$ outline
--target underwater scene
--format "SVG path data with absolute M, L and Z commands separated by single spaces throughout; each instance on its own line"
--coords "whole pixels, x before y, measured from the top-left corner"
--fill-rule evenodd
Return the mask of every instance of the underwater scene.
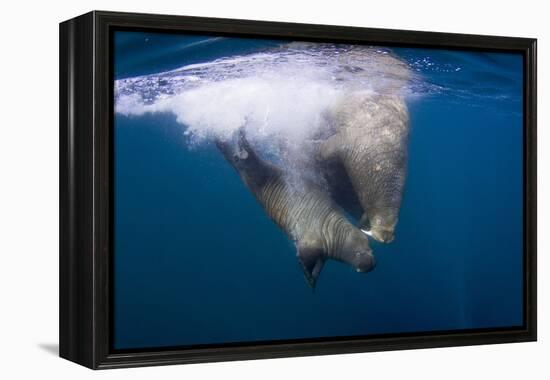
M 523 55 L 514 53 L 377 46 L 129 31 L 115 31 L 113 38 L 114 103 L 113 148 L 114 157 L 113 298 L 113 348 L 119 350 L 212 345 L 515 327 L 523 326 Z

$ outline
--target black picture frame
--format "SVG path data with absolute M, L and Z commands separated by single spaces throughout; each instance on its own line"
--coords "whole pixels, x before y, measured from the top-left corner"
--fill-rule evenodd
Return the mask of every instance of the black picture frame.
M 60 23 L 60 294 L 60 356 L 90 368 L 95 369 L 314 355 L 468 345 L 535 341 L 537 325 L 536 276 L 536 39 L 378 29 L 225 19 L 94 11 Z M 152 351 L 117 352 L 111 349 L 111 268 L 113 195 L 112 186 L 113 135 L 113 101 L 112 34 L 114 30 L 129 30 L 183 32 L 251 37 L 270 37 L 306 40 L 438 48 L 518 52 L 523 55 L 524 69 L 523 139 L 524 241 L 524 326 L 517 328 L 388 335 L 352 338 L 273 342 L 186 348 L 175 347 Z

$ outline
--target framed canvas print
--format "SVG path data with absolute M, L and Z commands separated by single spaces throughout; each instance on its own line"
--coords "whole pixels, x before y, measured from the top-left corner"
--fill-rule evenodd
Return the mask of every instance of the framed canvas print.
M 91 368 L 103 368 L 529 341 L 536 340 L 536 40 L 532 39 L 107 12 L 94 12 L 60 23 L 60 356 Z

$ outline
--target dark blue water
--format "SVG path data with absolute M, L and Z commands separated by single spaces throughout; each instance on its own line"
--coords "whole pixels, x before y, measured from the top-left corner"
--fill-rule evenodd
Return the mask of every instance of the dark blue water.
M 357 274 L 351 267 L 332 261 L 325 266 L 314 293 L 307 286 L 295 257 L 295 247 L 272 222 L 212 143 L 191 148 L 173 114 L 148 114 L 141 116 L 115 115 L 114 346 L 119 349 L 270 340 L 521 326 L 522 322 L 522 56 L 513 54 L 410 49 L 393 50 L 437 90 L 409 102 L 411 129 L 408 178 L 395 241 L 387 245 L 372 243 L 378 266 L 369 274 Z M 210 39 L 206 37 L 117 32 L 115 38 L 115 71 L 117 79 L 175 69 L 187 64 L 206 62 L 221 57 L 249 53 L 280 44 L 276 40 Z

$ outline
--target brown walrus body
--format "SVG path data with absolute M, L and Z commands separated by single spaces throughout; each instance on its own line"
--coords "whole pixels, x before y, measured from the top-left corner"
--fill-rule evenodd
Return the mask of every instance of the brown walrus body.
M 218 141 L 217 145 L 227 160 L 236 170 L 245 184 L 249 188 L 268 215 L 286 234 L 297 246 L 297 256 L 309 284 L 313 288 L 326 259 L 331 259 L 347 263 L 360 272 L 368 272 L 374 268 L 375 262 L 366 236 L 348 221 L 326 192 L 317 185 L 306 181 L 302 186 L 296 187 L 286 181 L 280 168 L 258 156 L 242 132 L 231 141 Z
M 320 145 L 319 158 L 324 161 L 336 160 L 344 168 L 363 211 L 358 226 L 380 242 L 389 242 L 393 240 L 401 204 L 406 174 L 407 164 L 408 128 L 409 123 L 408 110 L 402 98 L 398 96 L 357 93 L 351 95 L 333 110 L 331 118 L 335 133 Z

